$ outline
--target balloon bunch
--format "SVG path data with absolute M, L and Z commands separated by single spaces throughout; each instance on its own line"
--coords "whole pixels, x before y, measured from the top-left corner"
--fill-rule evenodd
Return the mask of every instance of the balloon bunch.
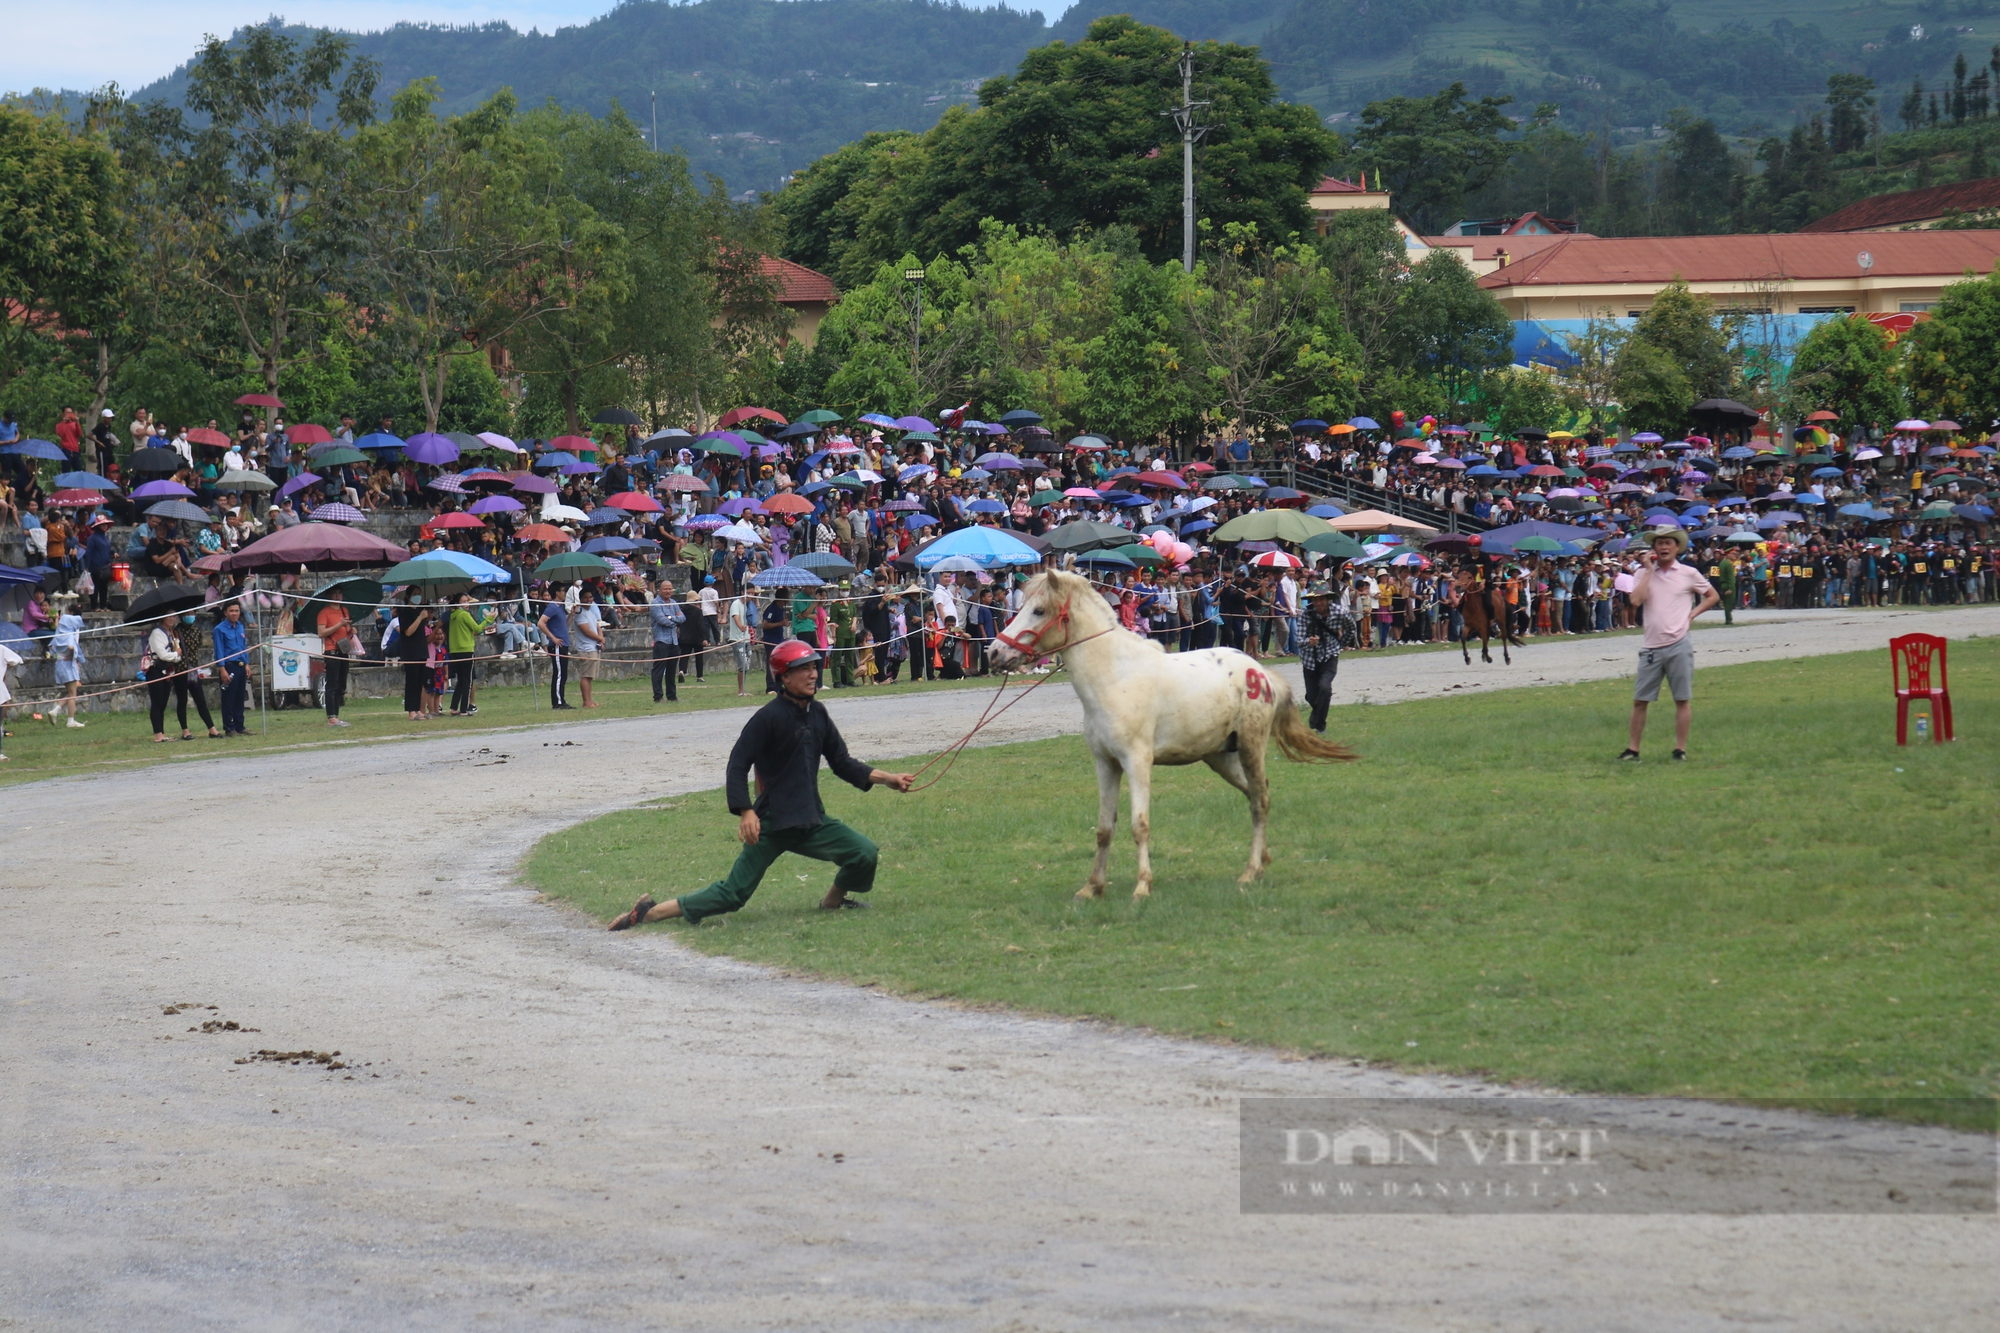
M 1171 532 L 1160 530 L 1153 533 L 1144 540 L 1161 556 L 1162 560 L 1170 563 L 1183 572 L 1197 554 L 1195 548 L 1187 542 L 1180 540 Z

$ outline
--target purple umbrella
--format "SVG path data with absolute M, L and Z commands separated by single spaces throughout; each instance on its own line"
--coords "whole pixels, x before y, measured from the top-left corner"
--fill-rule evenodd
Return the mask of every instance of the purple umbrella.
M 919 416 L 906 416 L 895 419 L 894 429 L 907 431 L 914 430 L 933 432 L 937 429 L 933 423 L 926 419 Z
M 450 494 L 466 494 L 466 489 L 461 480 L 456 474 L 443 474 L 425 483 L 426 487 Z
M 185 486 L 171 480 L 162 479 L 146 483 L 134 489 L 130 494 L 132 499 L 158 499 L 191 498 L 195 496 L 196 492 Z
M 474 514 L 482 514 L 522 511 L 525 507 L 520 501 L 504 495 L 491 495 L 474 502 L 467 511 Z
M 564 476 L 590 475 L 599 473 L 602 469 L 594 463 L 576 462 L 562 466 L 559 470 Z
M 412 461 L 425 464 L 440 465 L 454 463 L 459 457 L 459 447 L 443 435 L 425 431 L 409 438 L 404 445 L 403 451 L 406 458 Z
M 719 512 L 696 515 L 686 520 L 685 526 L 690 529 L 699 530 L 710 530 L 729 525 L 730 519 Z
M 287 498 L 309 487 L 321 482 L 322 478 L 310 472 L 303 472 L 289 480 L 277 491 L 278 498 Z
M 725 501 L 718 506 L 718 513 L 734 518 L 747 512 L 761 512 L 761 504 L 753 497 L 739 497 Z
M 311 511 L 307 517 L 313 522 L 343 524 L 359 524 L 367 522 L 367 516 L 362 511 L 343 503 L 334 502 L 321 505 Z
M 523 493 L 540 494 L 555 494 L 559 489 L 558 484 L 550 479 L 524 473 L 512 482 L 512 489 Z
M 1001 451 L 980 456 L 976 461 L 976 466 L 992 471 L 1007 470 L 1019 470 L 1022 466 L 1020 458 Z

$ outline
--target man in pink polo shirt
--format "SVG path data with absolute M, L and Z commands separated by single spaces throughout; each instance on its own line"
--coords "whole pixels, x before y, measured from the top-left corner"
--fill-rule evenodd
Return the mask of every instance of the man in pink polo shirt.
M 1649 703 L 1657 698 L 1663 681 L 1669 686 L 1675 703 L 1675 761 L 1685 761 L 1691 722 L 1693 651 L 1688 631 L 1694 618 L 1719 604 L 1719 595 L 1698 569 L 1679 560 L 1688 548 L 1687 536 L 1679 527 L 1649 530 L 1651 549 L 1634 581 L 1629 597 L 1632 604 L 1643 610 L 1644 626 L 1628 745 L 1619 758 L 1626 762 L 1639 762 Z

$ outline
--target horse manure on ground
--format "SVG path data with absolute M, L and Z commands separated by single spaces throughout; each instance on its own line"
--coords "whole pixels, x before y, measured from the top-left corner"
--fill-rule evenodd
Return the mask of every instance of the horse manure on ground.
M 234 1020 L 223 1020 L 211 1019 L 203 1022 L 197 1027 L 190 1027 L 187 1031 L 208 1033 L 229 1032 L 259 1032 L 256 1028 L 244 1027 Z
M 321 1052 L 309 1050 L 283 1051 L 263 1049 L 249 1056 L 239 1058 L 233 1063 L 240 1065 L 262 1062 L 293 1065 L 312 1064 L 331 1070 L 347 1069 L 354 1066 L 336 1059 L 342 1052 Z
M 219 1007 L 214 1005 L 204 1005 L 197 1002 L 181 1002 L 161 1007 L 164 1016 L 173 1016 L 186 1011 L 203 1009 L 214 1011 Z

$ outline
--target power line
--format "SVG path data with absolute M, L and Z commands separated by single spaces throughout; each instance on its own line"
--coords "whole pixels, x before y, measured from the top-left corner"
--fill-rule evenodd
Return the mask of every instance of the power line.
M 1212 105 L 1211 101 L 1195 101 L 1192 97 L 1192 82 L 1195 66 L 1194 52 L 1189 42 L 1178 63 L 1183 85 L 1181 104 L 1160 114 L 1171 117 L 1183 140 L 1183 262 L 1185 271 L 1193 272 L 1196 234 L 1193 147 L 1214 126 L 1195 123 L 1195 112 Z

